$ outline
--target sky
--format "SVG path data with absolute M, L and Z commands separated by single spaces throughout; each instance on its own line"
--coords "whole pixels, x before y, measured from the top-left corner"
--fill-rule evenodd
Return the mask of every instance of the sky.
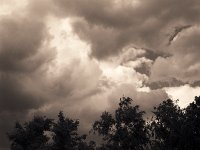
M 80 132 L 88 133 L 92 123 L 97 119 L 103 111 L 112 111 L 117 107 L 120 97 L 125 96 L 131 97 L 134 101 L 133 103 L 138 105 L 149 114 L 154 106 L 169 98 L 176 100 L 179 99 L 179 105 L 183 108 L 193 101 L 194 97 L 200 95 L 200 23 L 200 0 L 194 0 L 85 0 L 0 0 L 0 121 L 0 150 L 8 150 L 9 144 L 5 133 L 11 129 L 17 120 L 22 122 L 30 119 L 35 115 L 45 115 L 49 117 L 55 118 L 59 111 L 63 110 L 66 115 L 75 119 L 80 119 Z

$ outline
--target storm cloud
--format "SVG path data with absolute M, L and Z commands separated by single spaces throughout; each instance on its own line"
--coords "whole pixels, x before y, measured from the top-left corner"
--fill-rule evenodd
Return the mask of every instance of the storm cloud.
M 165 88 L 178 88 L 185 85 L 199 87 L 200 75 L 199 69 L 200 65 L 199 57 L 200 55 L 200 28 L 199 24 L 200 2 L 197 0 L 140 0 L 108 0 L 110 1 L 103 0 L 99 1 L 93 0 L 46 0 L 42 1 L 36 0 L 24 0 L 20 3 L 15 0 L 15 2 L 0 0 L 2 11 L 0 11 L 0 119 L 2 120 L 0 124 L 0 149 L 7 150 L 9 145 L 5 133 L 12 128 L 16 120 L 23 121 L 28 120 L 34 115 L 45 115 L 54 118 L 61 109 L 69 116 L 76 119 L 80 119 L 81 125 L 80 132 L 87 133 L 91 127 L 94 120 L 98 118 L 101 113 L 106 110 L 112 112 L 117 106 L 120 97 L 127 96 L 133 98 L 134 104 L 138 104 L 149 115 L 153 107 L 170 96 Z M 196 91 L 200 88 L 194 88 Z
M 118 0 L 106 1 L 80 0 L 74 1 L 66 0 L 59 0 L 55 2 L 62 15 L 70 16 L 74 16 L 80 18 L 75 20 L 74 25 L 74 30 L 79 34 L 82 39 L 87 41 L 91 44 L 92 50 L 91 54 L 95 57 L 102 59 L 107 57 L 111 55 L 116 55 L 123 47 L 133 43 L 138 46 L 142 47 L 146 47 L 150 49 L 158 51 L 159 50 L 166 51 L 164 46 L 168 43 L 169 37 L 166 36 L 171 33 L 171 30 L 176 27 L 182 25 L 193 25 L 199 23 L 199 16 L 198 18 L 200 12 L 198 8 L 199 2 L 195 0 L 190 1 L 188 0 L 184 1 L 178 0 L 163 1 L 155 0 L 146 0 L 140 1 L 132 0 L 124 1 Z M 111 40 L 107 40 L 108 37 Z
M 190 60 L 192 64 L 198 63 L 193 56 L 199 57 L 198 50 L 199 46 L 194 46 L 190 51 L 189 47 L 196 44 L 192 42 L 198 41 L 199 19 L 200 12 L 199 9 L 200 2 L 196 0 L 189 1 L 171 0 L 170 1 L 148 0 L 139 1 L 135 0 L 121 1 L 123 0 L 103 1 L 84 0 L 82 1 L 68 1 L 60 0 L 55 2 L 56 6 L 55 8 L 60 16 L 71 17 L 73 18 L 73 28 L 75 33 L 77 33 L 80 38 L 92 46 L 90 55 L 100 60 L 106 60 L 113 56 L 119 56 L 125 47 L 132 45 L 135 49 L 142 48 L 149 53 L 149 56 L 155 57 L 154 53 L 159 55 L 154 59 L 159 58 L 153 66 L 152 70 L 150 65 L 142 62 L 141 68 L 137 66 L 136 71 L 143 73 L 149 76 L 151 75 L 149 83 L 155 82 L 153 78 L 159 79 L 156 72 L 163 72 L 155 66 L 158 64 L 161 69 L 166 67 L 162 66 L 160 61 L 163 60 L 168 64 L 167 62 L 174 62 L 170 70 L 166 73 L 168 69 L 166 69 L 164 74 L 170 74 L 172 69 L 172 73 L 169 78 L 174 78 L 185 83 L 195 82 L 200 79 L 189 78 L 193 75 L 198 74 L 198 70 L 193 68 L 193 71 L 187 71 L 188 66 L 178 66 L 178 70 L 174 67 L 180 62 Z M 180 78 L 180 76 L 185 76 L 186 73 L 189 79 Z M 171 56 L 170 58 L 166 58 L 166 56 Z M 180 54 L 176 54 L 179 50 Z M 181 57 L 181 54 L 185 56 Z M 186 60 L 183 57 L 187 57 Z M 185 52 L 190 54 L 185 54 Z

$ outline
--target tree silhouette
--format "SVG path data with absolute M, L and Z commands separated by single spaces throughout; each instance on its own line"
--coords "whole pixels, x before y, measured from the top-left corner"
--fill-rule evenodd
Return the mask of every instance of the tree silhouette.
M 185 110 L 185 114 L 186 118 L 184 124 L 183 123 L 184 135 L 183 141 L 184 145 L 184 149 L 190 149 L 195 150 L 200 149 L 200 95 L 199 97 L 195 97 L 195 98 L 194 102 L 190 103 L 190 104 Z
M 81 144 L 82 144 L 84 139 L 86 138 L 86 135 L 80 136 L 79 136 L 77 132 L 79 124 L 79 122 L 78 120 L 74 120 L 67 118 L 64 117 L 63 112 L 59 112 L 58 119 L 57 123 L 54 123 L 52 131 L 54 135 L 53 136 L 53 150 L 73 150 L 78 149 L 80 143 Z
M 194 102 L 190 103 L 185 109 L 181 109 L 178 104 L 170 99 L 164 101 L 156 107 L 154 107 L 153 115 L 152 119 L 149 123 L 143 119 L 144 111 L 140 111 L 138 105 L 134 106 L 130 103 L 134 100 L 128 97 L 121 97 L 118 107 L 113 114 L 107 112 L 103 112 L 99 120 L 95 121 L 92 127 L 92 131 L 99 134 L 103 139 L 104 142 L 101 146 L 97 147 L 95 141 L 90 141 L 89 144 L 85 141 L 87 135 L 79 135 L 78 133 L 79 121 L 68 118 L 64 116 L 63 111 L 59 112 L 57 121 L 44 117 L 35 116 L 31 121 L 22 124 L 17 122 L 13 130 L 7 134 L 11 144 L 11 150 L 200 150 L 200 97 L 195 97 Z
M 184 114 L 181 108 L 170 99 L 167 100 L 162 102 L 158 107 L 154 107 L 154 109 L 153 113 L 155 114 L 155 118 L 153 120 L 151 124 L 151 131 L 153 135 L 152 144 L 153 148 L 156 149 L 161 149 L 170 150 L 179 148 L 181 145 L 180 140 L 182 135 L 181 134 L 181 129 L 184 119 Z
M 58 115 L 58 120 L 59 121 L 55 122 L 51 119 L 49 119 L 45 117 L 34 117 L 32 121 L 27 122 L 22 125 L 18 122 L 16 124 L 13 130 L 14 131 L 12 131 L 8 133 L 8 137 L 11 142 L 11 150 L 94 150 L 96 145 L 95 146 L 95 142 L 91 141 L 88 145 L 88 143 L 84 141 L 86 139 L 86 135 L 79 136 L 78 131 L 79 121 L 77 120 L 70 119 L 64 116 L 63 112 L 61 111 Z M 45 132 L 48 131 L 48 133 Z
M 79 143 L 78 150 L 96 150 L 96 143 L 94 141 L 90 141 L 89 144 L 87 142 L 83 142 Z
M 8 137 L 11 142 L 11 150 L 43 150 L 48 148 L 48 143 L 49 137 L 43 133 L 46 131 L 50 131 L 50 129 L 52 121 L 51 119 L 47 119 L 46 117 L 34 117 L 33 120 L 22 125 L 18 122 L 17 122 L 13 131 L 9 133 L 8 132 Z
M 200 97 L 195 97 L 195 100 L 184 109 L 182 109 L 175 103 L 171 100 L 170 99 L 163 102 L 157 107 L 154 108 L 154 112 L 155 116 L 152 122 L 151 123 L 151 132 L 153 136 L 152 137 L 151 143 L 152 145 L 152 149 L 167 150 L 195 150 L 200 149 Z
M 145 122 L 142 117 L 143 117 L 144 112 L 143 111 L 139 111 L 139 106 L 133 106 L 131 105 L 132 99 L 128 97 L 122 97 L 122 99 L 120 99 L 119 108 L 115 111 L 114 118 L 113 115 L 107 112 L 102 113 L 100 120 L 97 121 L 93 124 L 93 128 L 94 132 L 98 132 L 98 134 L 103 136 L 103 140 L 105 141 L 105 145 L 99 149 L 103 149 L 124 150 L 143 150 L 148 141 L 147 135 L 147 131 L 145 126 Z

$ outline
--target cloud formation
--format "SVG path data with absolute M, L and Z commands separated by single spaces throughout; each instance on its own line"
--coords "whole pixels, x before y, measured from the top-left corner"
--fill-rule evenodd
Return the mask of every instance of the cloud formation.
M 199 75 L 200 75 L 199 71 L 199 67 L 200 63 L 198 58 L 200 54 L 199 51 L 199 46 L 200 46 L 198 41 L 200 34 L 200 30 L 199 26 L 194 26 L 196 27 L 192 27 L 179 36 L 172 44 L 169 49 L 169 51 L 172 55 L 172 56 L 165 59 L 163 58 L 158 58 L 155 62 L 152 68 L 152 73 L 150 77 L 151 82 L 152 81 L 162 81 L 169 80 L 173 78 L 182 82 L 185 83 L 193 84 L 195 82 L 199 81 Z M 170 68 L 169 66 L 170 63 Z
M 195 44 L 190 41 L 198 34 L 193 32 L 188 39 L 183 39 L 180 37 L 189 34 L 189 31 L 199 28 L 199 20 L 198 18 L 200 14 L 198 7 L 200 4 L 197 0 L 188 1 L 174 0 L 167 1 L 151 0 L 136 1 L 136 0 L 121 1 L 123 0 L 101 1 L 86 0 L 80 1 L 68 1 L 60 0 L 58 1 L 54 1 L 56 6 L 55 11 L 59 15 L 63 17 L 70 17 L 74 18 L 73 24 L 74 32 L 79 35 L 80 38 L 91 45 L 91 51 L 90 55 L 100 60 L 108 59 L 113 56 L 119 56 L 125 47 L 132 45 L 137 48 L 142 49 L 142 48 L 152 56 L 158 55 L 154 59 L 158 58 L 151 69 L 151 65 L 144 63 L 141 64 L 142 67 L 137 67 L 136 71 L 151 77 L 147 85 L 149 85 L 153 82 L 155 86 L 155 78 L 160 82 L 164 77 L 159 78 L 156 72 L 158 72 L 165 75 L 170 74 L 170 80 L 175 79 L 181 82 L 186 83 L 195 82 L 200 79 L 189 78 L 196 73 L 191 73 L 199 71 L 182 71 L 189 66 L 177 66 L 178 60 L 182 62 L 183 58 L 187 55 L 187 59 L 193 60 L 192 65 L 195 63 L 193 57 L 188 55 L 199 56 L 198 52 L 198 44 L 196 52 L 192 47 L 193 50 L 186 50 L 188 46 Z M 161 68 L 166 68 L 168 63 L 173 62 L 171 69 L 167 69 L 163 72 Z M 179 77 L 186 73 L 189 79 L 187 80 Z M 189 55 L 182 52 L 184 51 L 189 51 Z M 176 54 L 180 50 L 182 54 Z M 166 56 L 171 56 L 170 58 L 166 58 Z M 183 47 L 180 45 L 182 41 Z M 184 54 L 184 57 L 180 56 Z M 159 67 L 157 68 L 157 63 Z M 174 67 L 178 67 L 178 69 Z
M 25 11 L 24 15 L 20 15 L 20 13 L 10 15 L 6 16 L 6 15 L 1 16 L 0 21 L 0 84 L 0 114 L 2 122 L 0 131 L 1 133 L 1 147 L 7 147 L 6 133 L 13 125 L 16 120 L 24 120 L 28 112 L 33 109 L 37 109 L 44 105 L 49 98 L 43 90 L 45 86 L 44 84 L 46 80 L 44 76 L 46 73 L 47 68 L 51 65 L 51 61 L 55 58 L 55 53 L 53 49 L 46 45 L 48 43 L 50 36 L 45 25 L 45 22 L 41 21 L 35 18 L 33 13 L 32 15 Z
M 12 128 L 14 121 L 18 120 L 22 121 L 30 119 L 35 114 L 40 114 L 55 117 L 59 110 L 64 110 L 68 116 L 79 119 L 84 126 L 80 130 L 87 133 L 94 120 L 98 118 L 101 112 L 105 110 L 109 111 L 113 111 L 117 106 L 119 98 L 124 95 L 133 98 L 135 104 L 139 104 L 143 110 L 149 113 L 154 105 L 158 104 L 163 100 L 167 99 L 169 90 L 162 87 L 177 88 L 186 84 L 199 87 L 200 64 L 199 59 L 200 54 L 199 47 L 200 30 L 199 21 L 200 11 L 198 7 L 200 4 L 199 0 L 144 0 L 140 1 L 136 0 L 129 0 L 125 1 L 121 0 L 103 0 L 99 1 L 91 0 L 49 0 L 40 1 L 38 0 L 24 1 L 20 3 L 14 2 L 17 7 L 11 6 L 11 1 L 0 1 L 4 11 L 0 11 L 0 119 L 4 121 L 0 125 L 0 149 L 5 149 L 9 147 L 4 133 Z M 193 88 L 195 93 L 200 88 Z
M 105 1 L 81 0 L 74 1 L 66 0 L 60 0 L 58 1 L 54 1 L 58 9 L 62 15 L 67 16 L 73 16 L 81 18 L 76 20 L 75 19 L 74 28 L 75 32 L 77 32 L 82 39 L 87 41 L 91 44 L 92 50 L 91 55 L 99 59 L 103 59 L 109 56 L 118 54 L 123 47 L 133 43 L 138 46 L 142 47 L 146 47 L 150 49 L 158 51 L 159 50 L 166 51 L 165 46 L 168 42 L 167 34 L 175 27 L 181 25 L 192 25 L 200 22 L 198 21 L 198 16 L 200 12 L 198 8 L 199 2 L 195 0 L 190 1 L 188 0 L 184 1 L 178 0 L 175 1 L 171 0 L 170 1 L 148 0 L 139 1 L 133 0 L 124 1 L 120 0 Z M 111 40 L 107 40 L 108 37 Z

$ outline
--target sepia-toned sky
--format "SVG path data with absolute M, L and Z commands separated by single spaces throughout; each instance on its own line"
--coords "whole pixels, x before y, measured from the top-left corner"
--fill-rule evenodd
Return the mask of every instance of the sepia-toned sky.
M 81 124 L 80 132 L 88 133 L 94 120 L 98 118 L 101 113 L 106 110 L 111 111 L 115 109 L 118 103 L 119 98 L 123 96 L 128 96 L 134 99 L 134 103 L 140 105 L 142 109 L 149 113 L 155 105 L 168 98 L 179 99 L 179 103 L 182 108 L 188 105 L 196 96 L 200 95 L 200 0 L 195 0 L 77 0 L 0 0 L 0 140 L 0 150 L 7 150 L 9 145 L 6 136 L 6 132 L 12 129 L 16 120 L 23 121 L 28 120 L 34 115 L 45 115 L 49 117 L 55 117 L 61 109 L 68 116 L 80 120 Z

